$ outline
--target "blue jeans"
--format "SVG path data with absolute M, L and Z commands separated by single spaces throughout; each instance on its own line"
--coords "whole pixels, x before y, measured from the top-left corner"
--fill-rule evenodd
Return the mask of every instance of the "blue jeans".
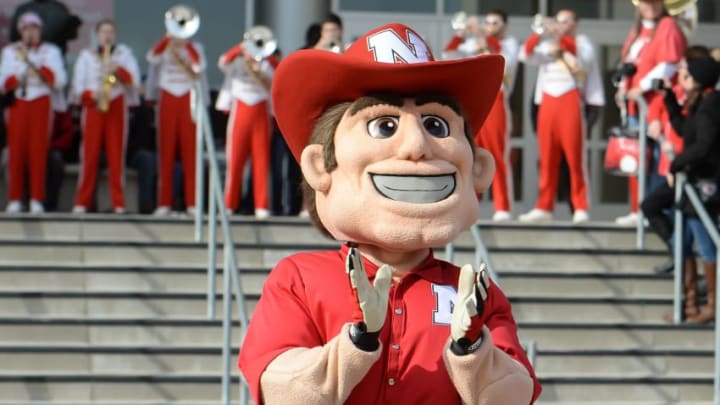
M 683 255 L 686 257 L 694 257 L 695 253 L 693 249 L 693 243 L 702 260 L 706 262 L 716 262 L 716 247 L 709 233 L 699 218 L 695 216 L 686 216 L 684 221 L 683 238 Z M 717 216 L 711 215 L 714 225 L 717 229 L 718 223 Z M 674 244 L 674 237 L 670 242 Z

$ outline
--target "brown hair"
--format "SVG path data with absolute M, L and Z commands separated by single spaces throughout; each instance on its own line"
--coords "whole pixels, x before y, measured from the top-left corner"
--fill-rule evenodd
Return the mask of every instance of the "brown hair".
M 340 122 L 348 109 L 352 115 L 365 108 L 382 102 L 386 104 L 401 106 L 406 97 L 401 95 L 384 93 L 380 93 L 359 98 L 353 102 L 347 101 L 336 104 L 328 108 L 317 120 L 309 140 L 309 144 L 318 144 L 323 145 L 323 159 L 325 168 L 329 173 L 337 167 L 335 152 L 334 135 Z M 474 156 L 475 152 L 473 135 L 471 132 L 465 116 L 459 105 L 454 99 L 443 94 L 427 93 L 414 97 L 418 105 L 434 102 L 439 102 L 449 107 L 459 114 L 464 119 L 464 134 L 470 145 Z M 322 223 L 318 215 L 315 198 L 315 191 L 303 176 L 301 184 L 304 205 L 307 209 L 313 225 L 324 235 L 330 239 L 334 239 Z
M 102 26 L 105 25 L 109 25 L 113 27 L 114 28 L 116 28 L 116 26 L 115 22 L 111 19 L 105 18 L 107 19 L 102 19 L 96 23 L 95 28 L 95 32 L 97 33 Z

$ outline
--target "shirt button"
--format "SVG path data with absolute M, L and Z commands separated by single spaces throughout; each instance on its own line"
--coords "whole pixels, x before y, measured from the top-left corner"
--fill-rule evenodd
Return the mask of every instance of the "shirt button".
M 391 386 L 394 386 L 395 385 L 395 381 L 394 378 L 389 378 L 388 380 L 388 384 Z
M 394 312 L 395 312 L 396 315 L 402 315 L 403 311 L 402 308 L 396 308 Z
M 399 350 L 399 345 L 397 344 L 392 344 L 392 349 L 397 350 Z

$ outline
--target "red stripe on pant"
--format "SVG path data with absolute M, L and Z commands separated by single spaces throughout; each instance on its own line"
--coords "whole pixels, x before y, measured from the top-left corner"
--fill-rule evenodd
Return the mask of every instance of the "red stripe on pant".
M 195 207 L 195 191 L 196 127 L 191 115 L 190 92 L 178 97 L 161 90 L 158 107 L 158 206 L 165 207 L 171 207 L 173 198 L 173 175 L 176 158 L 179 153 L 184 175 L 184 193 L 186 206 Z
M 29 171 L 30 189 L 30 198 L 42 202 L 45 197 L 46 170 L 50 140 L 51 116 L 51 102 L 49 96 L 43 96 L 30 101 L 16 99 L 13 105 L 6 109 L 6 118 L 8 157 L 8 201 L 23 200 L 24 192 L 26 171 Z
M 88 208 L 92 205 L 96 182 L 99 169 L 100 156 L 103 145 L 108 168 L 108 175 L 111 197 L 112 208 L 124 208 L 124 165 L 126 141 L 127 112 L 123 95 L 109 102 L 108 112 L 102 112 L 94 106 L 83 108 L 83 136 L 81 148 L 81 167 L 76 196 L 75 205 Z
M 495 211 L 511 211 L 511 192 L 509 186 L 510 167 L 507 161 L 507 152 L 506 148 L 508 139 L 507 122 L 507 117 L 504 96 L 504 92 L 500 91 L 490 112 L 482 127 L 474 138 L 477 145 L 489 151 L 494 158 L 496 171 L 494 175 L 492 186 L 492 194 Z
M 629 176 L 628 179 L 629 192 L 630 206 L 630 213 L 638 213 L 639 207 L 638 197 L 639 189 L 639 182 L 636 176 Z
M 225 191 L 225 202 L 228 209 L 236 210 L 239 205 L 244 168 L 249 154 L 252 164 L 253 192 L 255 209 L 268 209 L 268 185 L 270 146 L 270 127 L 267 102 L 263 102 L 250 106 L 240 101 L 234 100 L 227 129 L 226 146 L 227 169 Z
M 538 112 L 538 138 L 540 159 L 539 182 L 539 196 L 535 207 L 547 211 L 553 211 L 557 188 L 560 159 L 564 155 L 569 167 L 572 206 L 576 210 L 588 210 L 587 188 L 584 165 L 584 126 L 580 93 L 576 88 L 556 98 L 544 93 Z

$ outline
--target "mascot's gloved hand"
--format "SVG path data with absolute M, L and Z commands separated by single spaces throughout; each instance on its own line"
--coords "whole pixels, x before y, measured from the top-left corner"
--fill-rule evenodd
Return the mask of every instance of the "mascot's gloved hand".
M 476 351 L 482 341 L 482 330 L 485 323 L 484 310 L 484 304 L 489 292 L 490 282 L 486 266 L 484 262 L 476 272 L 471 265 L 462 266 L 459 277 L 457 297 L 451 319 L 451 335 L 453 340 L 450 347 L 451 351 L 457 355 L 464 355 Z
M 380 267 L 376 273 L 373 286 L 371 286 L 364 268 L 361 257 L 356 248 L 350 247 L 346 260 L 346 272 L 349 278 L 353 295 L 353 302 L 356 308 L 353 317 L 353 323 L 350 329 L 350 337 L 357 348 L 366 351 L 375 351 L 379 346 L 378 337 L 381 329 L 385 322 L 388 304 L 388 298 L 391 279 L 391 267 L 387 265 Z

